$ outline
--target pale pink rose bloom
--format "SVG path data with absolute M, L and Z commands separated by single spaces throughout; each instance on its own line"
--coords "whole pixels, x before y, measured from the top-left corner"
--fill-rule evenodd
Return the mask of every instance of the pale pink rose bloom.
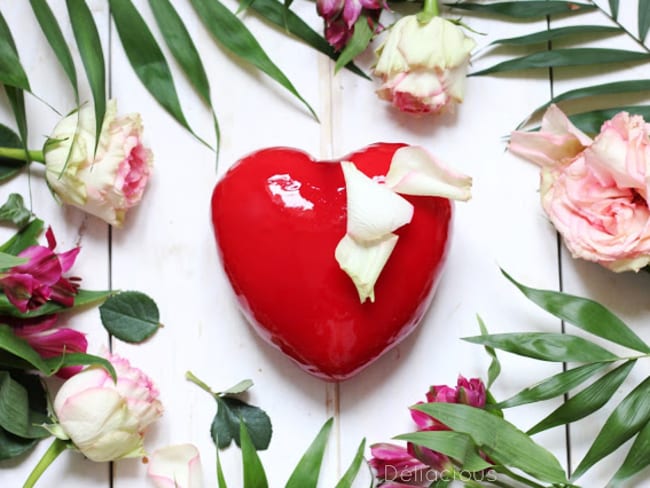
M 108 104 L 97 149 L 95 154 L 95 121 L 92 107 L 86 106 L 66 117 L 58 123 L 50 137 L 52 141 L 45 148 L 46 176 L 49 186 L 63 203 L 73 205 L 118 227 L 123 224 L 126 211 L 139 203 L 151 173 L 153 153 L 142 144 L 142 123 L 139 113 L 116 117 L 116 102 L 112 99 Z
M 115 355 L 108 355 L 107 359 L 113 364 L 117 374 L 116 384 L 107 371 L 99 367 L 90 367 L 73 376 L 62 385 L 54 400 L 54 411 L 58 420 L 57 432 L 59 429 L 63 436 L 69 438 L 82 454 L 94 461 L 100 462 L 144 455 L 143 440 L 145 429 L 162 415 L 162 405 L 158 399 L 159 393 L 150 378 L 137 368 L 133 368 L 127 360 Z
M 637 271 L 650 263 L 650 211 L 647 200 L 650 171 L 650 125 L 641 117 L 622 112 L 603 125 L 600 133 L 593 142 L 572 125 L 559 109 L 552 106 L 544 117 L 554 119 L 553 126 L 566 128 L 550 134 L 543 129 L 534 137 L 514 132 L 510 147 L 512 151 L 542 165 L 540 190 L 543 208 L 560 234 L 573 257 L 594 261 L 616 272 L 632 270 Z
M 199 451 L 193 444 L 181 444 L 169 446 L 155 450 L 149 458 L 147 473 L 157 488 L 203 488 L 202 470 Z

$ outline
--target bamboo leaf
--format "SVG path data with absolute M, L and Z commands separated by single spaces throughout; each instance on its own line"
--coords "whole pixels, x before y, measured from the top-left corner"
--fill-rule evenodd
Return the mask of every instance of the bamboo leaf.
M 85 0 L 66 0 L 67 9 L 76 43 L 83 63 L 92 94 L 94 103 L 96 139 L 94 151 L 96 151 L 106 110 L 106 81 L 105 62 L 99 34 L 91 12 Z
M 27 161 L 29 161 L 29 151 L 27 146 L 28 136 L 27 118 L 25 106 L 24 94 L 24 90 L 11 86 L 5 85 L 5 91 L 16 120 L 23 150 Z
M 140 14 L 130 0 L 109 0 L 111 11 L 122 45 L 132 67 L 145 88 L 154 98 L 178 123 L 192 134 L 200 142 L 209 147 L 190 127 L 182 110 L 170 68 L 157 42 Z
M 519 283 L 502 270 L 503 275 L 514 284 L 526 297 L 551 314 L 590 333 L 620 345 L 645 353 L 650 353 L 650 347 L 646 344 L 620 319 L 602 305 L 592 300 L 554 291 L 530 288 Z
M 492 42 L 491 45 L 509 45 L 520 46 L 546 42 L 565 37 L 586 35 L 591 34 L 619 34 L 623 32 L 622 28 L 609 26 L 595 25 L 580 25 L 578 26 L 572 26 L 550 29 L 521 36 L 509 38 L 499 39 Z
M 648 421 L 638 434 L 627 455 L 622 465 L 617 471 L 610 482 L 607 486 L 616 487 L 623 481 L 629 478 L 648 467 L 648 461 L 650 458 L 650 421 Z
M 16 46 L 7 23 L 0 12 L 0 83 L 4 85 L 27 91 L 31 91 L 27 76 L 20 62 Z
M 318 480 L 325 449 L 330 431 L 334 420 L 330 418 L 325 423 L 311 444 L 307 449 L 285 485 L 285 488 L 316 488 L 318 484 Z
M 4 252 L 16 255 L 28 247 L 37 244 L 37 238 L 42 231 L 43 225 L 43 221 L 39 219 L 35 219 L 25 227 L 12 236 L 11 238 L 0 246 L 0 252 Z
M 650 392 L 650 377 L 648 377 L 626 396 L 610 415 L 585 456 L 573 473 L 572 479 L 577 479 L 596 463 L 616 450 L 625 442 L 643 429 L 650 419 L 650 403 L 648 399 Z
M 650 28 L 650 0 L 638 0 L 638 18 L 639 40 L 642 42 L 644 42 Z
M 299 93 L 290 81 L 278 67 L 274 64 L 248 29 L 238 17 L 231 12 L 218 0 L 190 0 L 206 27 L 220 44 L 240 58 L 252 64 L 272 78 L 300 100 L 314 117 L 318 121 L 316 113 Z
M 551 15 L 564 14 L 574 14 L 588 12 L 593 10 L 597 7 L 588 4 L 569 1 L 543 1 L 507 1 L 488 4 L 468 3 L 450 3 L 444 4 L 449 7 L 463 10 L 502 16 L 520 19 L 535 19 Z
M 19 173 L 26 164 L 25 160 L 19 159 L 15 159 L 11 157 L 0 156 L 0 183 L 4 182 Z M 8 127 L 0 123 L 0 147 L 9 148 L 22 148 L 21 138 L 12 130 Z
M 619 359 L 616 355 L 596 344 L 577 336 L 559 333 L 544 333 L 530 332 L 528 333 L 513 333 L 495 334 L 462 338 L 468 342 L 485 345 L 523 356 L 546 361 L 561 362 L 590 362 L 613 361 Z
M 366 439 L 362 439 L 362 440 L 350 465 L 344 474 L 335 487 L 336 488 L 352 488 L 353 483 L 357 476 L 363 462 Z
M 650 120 L 650 105 L 644 106 L 624 106 L 606 109 L 596 110 L 570 115 L 569 118 L 574 125 L 585 133 L 598 134 L 604 122 L 612 118 L 621 111 L 626 111 L 632 114 L 641 115 L 646 120 Z
M 635 364 L 635 361 L 628 361 L 611 371 L 571 398 L 534 426 L 527 433 L 531 435 L 559 425 L 563 425 L 580 419 L 598 410 L 607 403 L 629 374 Z
M 251 7 L 256 12 L 264 18 L 274 24 L 286 30 L 316 50 L 336 61 L 338 57 L 338 55 L 322 35 L 313 30 L 306 22 L 292 11 L 286 8 L 284 4 L 277 0 L 255 0 Z M 362 70 L 352 63 L 347 63 L 346 68 L 358 75 L 366 79 L 371 80 Z
M 467 76 L 476 76 L 497 73 L 540 68 L 595 65 L 614 63 L 647 61 L 650 57 L 649 53 L 638 52 L 625 50 L 602 48 L 568 48 L 548 51 L 543 51 L 505 61 L 480 71 L 471 73 Z
M 487 411 L 462 404 L 440 403 L 416 404 L 412 408 L 426 413 L 448 426 L 453 431 L 469 435 L 477 446 L 496 464 L 508 465 L 521 470 L 543 481 L 562 484 L 568 483 L 563 469 L 558 461 L 549 451 L 537 444 L 527 435 L 507 421 Z
M 497 403 L 493 408 L 509 408 L 525 404 L 542 401 L 556 397 L 565 393 L 578 386 L 591 377 L 596 373 L 606 367 L 608 363 L 594 363 L 567 370 L 552 376 L 544 380 L 533 386 L 526 388 L 507 400 Z
M 501 371 L 501 366 L 495 351 L 493 347 L 485 346 L 484 348 L 487 353 L 492 359 L 490 364 L 488 368 L 488 377 L 487 388 L 489 389 L 492 385 L 499 375 Z M 477 318 L 482 337 L 489 335 L 485 324 L 480 316 L 477 316 Z
M 46 0 L 30 0 L 31 7 L 40 26 L 42 31 L 55 54 L 60 64 L 67 76 L 73 88 L 76 103 L 79 104 L 78 84 L 74 62 L 70 51 L 59 25 Z
M 370 27 L 369 20 L 365 15 L 361 15 L 355 23 L 352 37 L 350 39 L 341 53 L 335 64 L 335 74 L 343 67 L 352 61 L 354 58 L 365 50 L 369 44 L 373 36 L 373 31 Z
M 222 465 L 220 459 L 219 453 L 219 449 L 216 449 L 217 478 L 218 482 L 218 488 L 227 488 L 227 485 L 223 471 Z
M 617 19 L 619 10 L 619 0 L 609 0 L 609 4 L 612 17 L 615 21 Z
M 268 488 L 268 483 L 263 465 L 251 440 L 243 420 L 240 423 L 240 433 L 243 473 L 243 488 Z

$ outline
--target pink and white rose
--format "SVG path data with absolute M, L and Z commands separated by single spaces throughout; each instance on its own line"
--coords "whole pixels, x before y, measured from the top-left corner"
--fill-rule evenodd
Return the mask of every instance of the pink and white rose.
M 650 174 L 650 125 L 641 117 L 622 112 L 603 124 L 600 133 L 593 141 L 573 125 L 559 108 L 551 106 L 545 114 L 541 130 L 537 132 L 513 132 L 510 144 L 511 151 L 542 166 L 540 191 L 544 210 L 560 234 L 573 257 L 596 262 L 616 272 L 637 271 L 650 263 L 650 209 L 648 205 Z

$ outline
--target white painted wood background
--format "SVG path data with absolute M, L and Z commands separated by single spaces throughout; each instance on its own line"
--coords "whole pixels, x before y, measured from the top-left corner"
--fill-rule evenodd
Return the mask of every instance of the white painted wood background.
M 505 152 L 504 138 L 530 110 L 548 100 L 550 95 L 587 82 L 572 75 L 550 77 L 546 70 L 531 71 L 525 78 L 508 76 L 470 78 L 466 99 L 456 114 L 437 118 L 414 118 L 397 113 L 374 96 L 375 84 L 344 71 L 335 76 L 330 61 L 249 15 L 242 16 L 270 55 L 318 112 L 322 123 L 316 123 L 294 99 L 265 76 L 236 63 L 217 47 L 186 0 L 174 2 L 199 48 L 209 76 L 223 137 L 219 175 L 239 158 L 259 148 L 278 145 L 298 147 L 322 158 L 338 157 L 376 141 L 401 141 L 425 146 L 450 165 L 474 177 L 473 200 L 456 205 L 453 241 L 444 276 L 428 315 L 415 333 L 361 374 L 339 385 L 325 383 L 302 372 L 283 356 L 263 343 L 242 319 L 218 261 L 209 217 L 209 199 L 217 177 L 214 155 L 173 122 L 141 86 L 130 67 L 109 18 L 106 0 L 90 0 L 110 68 L 109 94 L 117 99 L 120 112 L 141 112 L 145 126 L 145 139 L 155 154 L 155 172 L 140 207 L 129 213 L 124 229 L 109 231 L 107 225 L 74 209 L 57 207 L 44 183 L 41 168 L 0 187 L 0 201 L 13 191 L 28 197 L 34 212 L 54 228 L 62 250 L 80 243 L 82 250 L 74 269 L 88 289 L 137 289 L 157 300 L 165 327 L 144 345 L 132 346 L 115 341 L 112 348 L 156 379 L 166 413 L 147 435 L 146 447 L 150 450 L 172 443 L 191 442 L 199 446 L 207 488 L 216 486 L 215 450 L 208 432 L 217 404 L 183 377 L 189 369 L 216 389 L 226 388 L 246 377 L 256 382 L 247 399 L 265 409 L 272 418 L 275 433 L 269 450 L 261 454 L 272 487 L 282 486 L 306 447 L 328 416 L 336 417 L 320 486 L 333 487 L 364 435 L 371 444 L 413 429 L 407 406 L 421 399 L 430 384 L 454 384 L 458 374 L 484 377 L 489 360 L 480 347 L 459 341 L 460 337 L 477 334 L 476 313 L 481 315 L 491 332 L 561 330 L 559 321 L 539 310 L 501 276 L 499 266 L 530 286 L 558 289 L 561 280 L 565 291 L 598 299 L 628 321 L 639 335 L 650 341 L 650 273 L 616 275 L 592 264 L 572 261 L 563 247 L 558 254 L 556 235 L 538 203 L 538 168 Z M 25 0 L 0 0 L 0 9 L 11 28 L 34 91 L 64 114 L 74 106 L 72 93 Z M 113 466 L 93 463 L 70 451 L 59 458 L 37 486 L 45 488 L 146 487 L 145 467 L 140 460 L 119 461 Z M 568 451 L 575 468 L 609 411 L 607 406 L 596 417 L 572 426 L 568 436 L 559 427 L 536 437 L 566 465 Z M 559 371 L 558 366 L 501 354 L 504 371 L 493 390 L 501 400 L 542 378 Z M 467 23 L 486 36 L 476 36 L 479 49 L 495 39 L 519 35 L 546 28 L 547 23 L 507 23 L 473 16 Z M 211 118 L 182 75 L 174 77 L 189 121 L 202 137 L 211 138 Z M 27 96 L 31 148 L 39 148 L 59 117 L 41 102 Z M 48 445 L 44 441 L 35 451 L 15 461 L 0 463 L 0 488 L 19 488 Z M 92 353 L 109 344 L 96 309 L 70 319 L 71 325 L 87 333 Z M 557 406 L 547 403 L 508 410 L 507 417 L 525 430 Z M 580 480 L 583 487 L 602 487 L 623 457 L 619 452 Z M 232 448 L 221 457 L 231 487 L 241 486 L 239 451 Z M 63 0 L 51 0 L 51 4 L 72 50 L 76 52 Z M 299 0 L 293 6 L 316 30 L 322 28 L 313 3 Z M 636 30 L 636 1 L 621 1 L 621 19 Z M 600 81 L 618 79 L 621 69 L 599 70 L 578 71 Z M 13 118 L 4 94 L 0 98 L 0 122 L 13 127 Z M 494 51 L 475 60 L 476 68 L 497 62 L 501 56 Z M 145 0 L 135 3 L 155 33 L 153 17 Z M 648 375 L 648 363 L 638 365 L 628 383 Z M 607 23 L 600 13 L 578 17 L 584 23 Z M 648 66 L 624 68 L 639 78 L 648 78 Z M 628 484 L 633 487 L 650 487 L 647 472 Z M 629 47 L 622 38 L 608 38 L 608 47 Z M 371 49 L 358 60 L 365 69 L 373 62 Z M 576 17 L 552 22 L 552 26 L 575 22 Z M 82 99 L 91 100 L 82 82 Z

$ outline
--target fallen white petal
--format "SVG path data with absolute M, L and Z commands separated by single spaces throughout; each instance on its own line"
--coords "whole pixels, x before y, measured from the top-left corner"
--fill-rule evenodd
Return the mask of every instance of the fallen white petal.
M 202 471 L 199 452 L 197 448 L 191 444 L 179 444 L 157 449 L 150 457 L 147 473 L 157 488 L 203 488 Z
M 377 183 L 357 169 L 353 163 L 345 161 L 341 163 L 345 179 L 347 196 L 347 233 L 359 243 L 369 243 L 383 239 L 395 230 L 411 221 L 413 214 L 413 208 L 412 204 L 382 184 Z
M 369 298 L 372 303 L 375 299 L 374 286 L 397 242 L 398 236 L 390 233 L 381 240 L 369 244 L 357 243 L 350 235 L 346 234 L 336 247 L 335 256 L 342 270 L 348 274 L 355 284 L 362 304 Z
M 424 196 L 437 196 L 457 200 L 466 201 L 471 198 L 471 192 L 472 178 L 452 171 L 446 168 L 424 149 L 417 146 L 406 146 L 397 150 L 394 154 L 385 181 L 386 185 L 396 192 L 402 194 Z

